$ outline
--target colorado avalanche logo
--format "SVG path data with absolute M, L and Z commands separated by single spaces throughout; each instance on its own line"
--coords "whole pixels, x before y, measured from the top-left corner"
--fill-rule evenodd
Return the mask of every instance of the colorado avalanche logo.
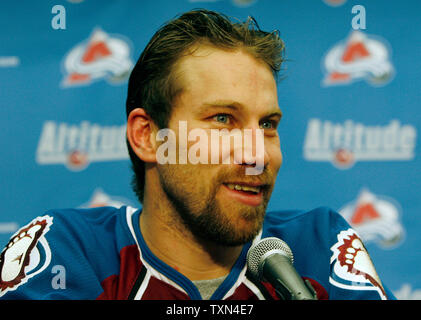
M 396 247 L 403 241 L 405 232 L 402 224 L 400 220 L 401 210 L 400 205 L 393 199 L 382 196 L 376 195 L 364 187 L 360 192 L 357 199 L 347 204 L 338 211 L 358 233 L 365 243 L 375 242 L 383 248 L 388 249 Z
M 390 81 L 394 73 L 394 69 L 390 61 L 388 46 L 384 44 L 384 41 L 365 34 L 360 31 L 353 31 L 347 40 L 336 45 L 327 53 L 324 59 L 324 66 L 326 71 L 326 75 L 322 83 L 327 86 L 334 85 L 339 85 L 348 84 L 354 81 L 365 79 L 373 86 L 380 86 L 384 85 Z
M 35 218 L 31 223 L 17 231 L 3 250 L 0 256 L 0 297 L 10 290 L 14 290 L 21 285 L 25 283 L 32 277 L 44 270 L 49 264 L 51 260 L 51 252 L 48 244 L 44 236 L 49 231 L 53 218 L 49 216 Z
M 341 288 L 351 290 L 370 290 L 377 291 L 382 300 L 388 299 L 372 262 L 362 242 L 354 230 L 350 228 L 349 230 L 343 231 L 338 234 L 338 241 L 335 245 L 331 247 L 333 254 L 331 258 L 331 274 L 329 281 L 334 285 Z
M 83 42 L 72 49 L 66 56 L 64 61 L 65 77 L 62 84 L 64 87 L 90 84 L 92 81 L 105 78 L 109 82 L 114 84 L 121 83 L 128 78 L 133 63 L 130 57 L 130 48 L 128 41 L 119 36 L 112 35 L 112 37 L 97 27 L 93 32 L 88 41 Z

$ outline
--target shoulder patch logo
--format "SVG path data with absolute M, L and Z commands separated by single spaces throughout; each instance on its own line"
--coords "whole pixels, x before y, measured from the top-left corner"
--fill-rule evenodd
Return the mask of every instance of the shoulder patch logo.
M 27 225 L 18 230 L 12 237 L 1 253 L 0 258 L 0 297 L 10 290 L 14 290 L 21 285 L 25 283 L 32 277 L 44 270 L 49 264 L 51 260 L 51 252 L 48 244 L 44 236 L 48 231 L 53 222 L 53 218 L 47 215 L 41 217 L 37 217 Z
M 331 274 L 329 280 L 332 284 L 343 289 L 354 290 L 370 290 L 377 291 L 382 300 L 388 299 L 369 255 L 356 232 L 351 227 L 350 229 L 343 231 L 338 234 L 338 241 L 331 249 L 333 253 L 331 259 Z

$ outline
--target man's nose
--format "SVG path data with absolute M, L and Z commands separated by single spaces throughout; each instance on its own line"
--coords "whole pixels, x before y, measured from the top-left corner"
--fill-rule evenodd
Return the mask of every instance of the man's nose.
M 249 128 L 242 130 L 242 146 L 234 146 L 234 163 L 244 165 L 264 167 L 269 163 L 269 157 L 264 144 L 264 130 L 259 128 Z M 238 149 L 241 148 L 241 150 Z

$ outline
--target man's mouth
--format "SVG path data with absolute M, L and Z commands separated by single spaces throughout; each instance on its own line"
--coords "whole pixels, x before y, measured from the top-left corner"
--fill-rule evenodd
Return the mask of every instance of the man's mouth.
M 261 192 L 262 188 L 262 186 L 253 186 L 246 184 L 226 183 L 228 184 L 224 184 L 230 189 L 233 190 L 240 191 L 252 194 L 258 194 Z
M 225 194 L 230 198 L 230 201 L 235 200 L 233 201 L 238 201 L 249 206 L 260 206 L 263 202 L 263 192 L 266 186 L 266 185 L 259 183 L 245 183 L 239 182 L 235 183 L 233 182 L 231 183 L 225 183 L 223 184 L 225 188 L 226 192 Z

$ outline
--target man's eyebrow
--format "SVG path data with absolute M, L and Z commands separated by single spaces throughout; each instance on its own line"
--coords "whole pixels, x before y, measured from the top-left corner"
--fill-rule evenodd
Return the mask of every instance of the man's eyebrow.
M 207 108 L 213 107 L 228 108 L 237 111 L 242 109 L 243 108 L 242 104 L 239 103 L 234 101 L 224 100 L 219 100 L 211 102 L 206 102 L 204 103 L 200 106 L 198 111 L 205 111 L 209 109 Z
M 203 103 L 200 107 L 197 108 L 197 112 L 200 113 L 208 111 L 211 107 L 218 108 L 225 108 L 230 109 L 234 111 L 239 111 L 245 107 L 240 103 L 235 101 L 222 100 L 218 100 L 216 101 Z M 282 118 L 283 114 L 279 108 L 273 108 L 273 111 L 266 115 L 263 117 L 266 118 L 277 117 Z

